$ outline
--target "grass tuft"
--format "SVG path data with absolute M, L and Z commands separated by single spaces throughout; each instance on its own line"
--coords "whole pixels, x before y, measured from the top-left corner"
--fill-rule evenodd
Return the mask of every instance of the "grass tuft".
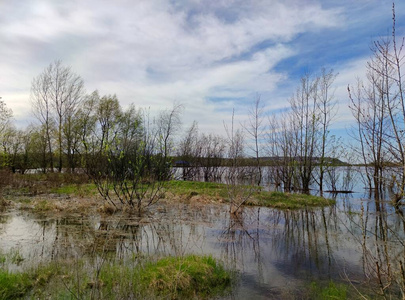
M 33 210 L 36 212 L 45 212 L 50 211 L 55 209 L 55 205 L 49 200 L 43 199 L 40 200 L 35 202 Z
M 142 269 L 140 275 L 141 281 L 148 289 L 156 291 L 158 295 L 165 296 L 169 295 L 171 298 L 188 297 L 197 295 L 205 297 L 214 295 L 226 289 L 231 283 L 231 276 L 227 271 L 210 256 L 201 256 L 190 255 L 185 257 L 170 257 L 162 259 L 155 263 L 149 263 Z
M 347 288 L 345 285 L 341 284 L 335 284 L 334 282 L 330 281 L 327 286 L 321 286 L 318 284 L 314 282 L 311 285 L 311 299 L 319 300 L 330 299 L 342 300 L 347 299 Z
M 19 273 L 15 274 L 5 270 L 0 269 L 0 299 L 14 299 L 19 298 L 23 296 L 31 289 L 32 285 L 32 281 L 30 277 L 25 273 Z

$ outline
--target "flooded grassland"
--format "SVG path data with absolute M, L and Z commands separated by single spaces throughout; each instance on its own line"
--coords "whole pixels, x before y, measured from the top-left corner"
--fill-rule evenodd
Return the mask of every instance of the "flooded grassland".
M 74 196 L 56 191 L 52 195 L 8 197 L 9 204 L 0 215 L 0 265 L 3 273 L 0 277 L 0 292 L 12 291 L 11 297 L 50 299 L 109 299 L 164 298 L 287 299 L 355 299 L 364 297 L 402 299 L 404 283 L 403 264 L 405 255 L 404 236 L 405 223 L 403 216 L 390 207 L 390 203 L 370 200 L 358 193 L 336 197 L 336 203 L 320 207 L 307 206 L 297 209 L 283 209 L 260 206 L 243 206 L 238 214 L 230 214 L 229 204 L 218 195 L 214 197 L 195 192 L 186 197 L 171 193 L 141 215 L 125 211 L 111 212 L 97 196 L 86 193 Z

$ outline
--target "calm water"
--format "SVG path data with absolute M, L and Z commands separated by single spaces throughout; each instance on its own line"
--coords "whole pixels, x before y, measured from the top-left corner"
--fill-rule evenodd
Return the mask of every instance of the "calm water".
M 146 216 L 139 218 L 123 215 L 104 217 L 97 216 L 89 217 L 78 216 L 46 218 L 25 211 L 9 211 L 0 215 L 0 251 L 7 252 L 17 249 L 25 259 L 21 265 L 11 267 L 18 269 L 28 265 L 60 258 L 81 257 L 102 251 L 108 251 L 121 258 L 135 253 L 157 256 L 192 254 L 210 254 L 224 262 L 227 266 L 238 270 L 240 279 L 229 298 L 238 299 L 278 299 L 293 295 L 299 296 L 304 287 L 316 280 L 331 280 L 349 282 L 361 289 L 374 282 L 368 278 L 372 273 L 375 259 L 381 259 L 381 266 L 390 262 L 393 267 L 398 259 L 404 259 L 404 218 L 393 210 L 389 204 L 384 202 L 377 205 L 361 192 L 338 197 L 336 206 L 321 209 L 282 211 L 267 208 L 245 207 L 240 217 L 230 217 L 228 205 L 196 205 L 159 203 Z M 379 248 L 388 250 L 384 256 L 376 257 Z

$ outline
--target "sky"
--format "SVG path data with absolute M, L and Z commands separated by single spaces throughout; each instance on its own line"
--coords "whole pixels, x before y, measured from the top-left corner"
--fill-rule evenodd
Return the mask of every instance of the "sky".
M 285 1 L 219 0 L 166 0 L 114 0 L 69 0 L 0 0 L 0 97 L 13 111 L 16 124 L 23 128 L 33 121 L 30 100 L 31 81 L 52 62 L 59 60 L 83 78 L 87 93 L 98 90 L 101 95 L 116 94 L 123 108 L 134 102 L 137 107 L 148 108 L 153 112 L 170 108 L 176 103 L 184 104 L 183 119 L 184 129 L 197 120 L 201 132 L 224 133 L 224 122 L 230 122 L 233 109 L 238 123 L 243 123 L 255 98 L 259 94 L 267 113 L 275 113 L 288 106 L 288 101 L 298 85 L 300 77 L 307 73 L 318 74 L 322 68 L 333 69 L 338 75 L 334 84 L 335 98 L 340 108 L 332 126 L 335 133 L 345 135 L 353 121 L 348 106 L 347 84 L 355 84 L 356 77 L 364 77 L 367 61 L 371 56 L 370 46 L 373 41 L 391 34 L 392 18 L 392 2 L 381 0 L 347 0 L 335 1 L 289 0 Z M 405 36 L 405 1 L 396 1 L 397 35 Z

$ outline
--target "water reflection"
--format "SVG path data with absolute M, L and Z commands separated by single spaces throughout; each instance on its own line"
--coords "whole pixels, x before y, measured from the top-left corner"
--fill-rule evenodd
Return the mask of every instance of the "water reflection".
M 363 283 L 373 286 L 376 293 L 397 296 L 402 283 L 400 269 L 405 257 L 405 221 L 403 215 L 397 213 L 387 202 L 355 199 L 353 195 L 343 195 L 334 207 L 318 209 L 287 210 L 283 211 L 256 207 L 245 207 L 239 215 L 230 214 L 227 205 L 169 204 L 161 203 L 153 208 L 147 216 L 140 217 L 123 214 L 112 216 L 76 216 L 48 218 L 27 212 L 11 212 L 0 216 L 0 250 L 5 252 L 17 247 L 25 259 L 23 265 L 45 261 L 83 257 L 92 257 L 109 254 L 124 259 L 135 256 L 155 256 L 182 255 L 190 253 L 210 254 L 222 260 L 228 267 L 237 269 L 240 274 L 240 281 L 229 298 L 283 298 L 298 294 L 314 280 L 330 280 Z
M 389 202 L 376 199 L 372 201 L 364 201 L 360 212 L 356 213 L 352 213 L 348 215 L 352 234 L 358 245 L 361 246 L 362 260 L 362 268 L 365 280 L 374 291 L 374 293 L 382 296 L 388 298 L 404 297 L 405 285 L 404 260 L 405 258 L 405 220 L 402 211 L 394 210 Z

